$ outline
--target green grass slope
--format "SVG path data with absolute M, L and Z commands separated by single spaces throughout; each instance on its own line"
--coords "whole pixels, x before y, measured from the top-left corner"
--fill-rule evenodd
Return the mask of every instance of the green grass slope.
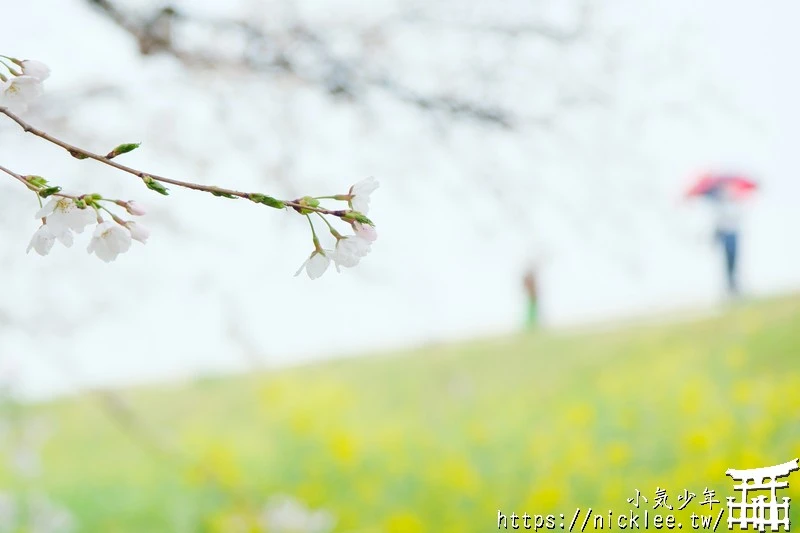
M 81 531 L 113 532 L 250 531 L 258 509 L 271 494 L 290 494 L 313 508 L 325 508 L 337 516 L 337 532 L 497 531 L 497 513 L 555 514 L 555 526 L 568 525 L 577 507 L 607 515 L 665 511 L 653 508 L 656 488 L 665 489 L 677 521 L 690 530 L 691 513 L 715 516 L 734 486 L 725 469 L 767 466 L 793 460 L 800 452 L 800 298 L 786 298 L 736 306 L 723 316 L 687 324 L 662 325 L 615 332 L 570 335 L 542 332 L 395 354 L 336 361 L 260 375 L 122 392 L 131 409 L 149 425 L 126 431 L 124 410 L 112 420 L 92 395 L 35 407 L 36 414 L 54 422 L 56 430 L 44 449 L 44 472 L 37 484 L 75 513 Z M 800 472 L 794 472 L 783 495 L 800 496 Z M 148 447 L 157 440 L 177 448 L 180 458 Z M 626 501 L 638 491 L 649 500 L 637 510 Z M 722 504 L 700 505 L 708 489 Z M 696 495 L 682 511 L 684 490 Z

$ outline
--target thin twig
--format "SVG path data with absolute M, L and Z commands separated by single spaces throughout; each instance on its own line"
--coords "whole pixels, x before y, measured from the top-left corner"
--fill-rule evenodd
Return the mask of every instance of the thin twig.
M 122 171 L 138 177 L 143 180 L 150 179 L 184 188 L 210 193 L 216 195 L 239 197 L 253 201 L 261 193 L 250 193 L 219 187 L 177 180 L 142 171 L 119 163 L 109 158 L 78 147 L 61 140 L 31 125 L 5 107 L 0 107 L 0 114 L 4 114 L 19 125 L 25 132 L 30 133 L 64 149 L 74 157 L 92 159 Z M 333 210 L 317 207 L 311 207 L 295 201 L 284 201 L 279 201 L 286 207 L 290 207 L 296 210 L 306 210 L 341 218 L 346 214 L 347 210 Z M 27 183 L 24 179 L 17 175 L 17 179 Z
M 27 180 L 26 177 L 11 170 L 1 165 L 0 166 L 0 171 L 1 171 L 13 177 L 23 183 L 26 187 L 32 191 L 38 193 L 47 187 L 38 187 Z M 81 196 L 70 195 L 70 194 L 59 192 L 51 194 L 51 196 L 56 196 L 76 200 L 80 200 Z
M 1 171 L 11 176 L 20 181 L 28 187 L 33 189 L 34 186 L 27 181 L 23 176 L 12 171 L 0 165 L 0 171 Z

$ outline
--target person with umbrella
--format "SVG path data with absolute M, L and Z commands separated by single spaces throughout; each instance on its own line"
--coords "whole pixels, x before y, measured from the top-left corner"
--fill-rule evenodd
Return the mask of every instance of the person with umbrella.
M 738 176 L 715 176 L 707 174 L 701 177 L 698 181 L 687 193 L 687 197 L 704 197 L 712 201 L 716 208 L 716 225 L 713 239 L 720 244 L 723 251 L 728 294 L 732 297 L 739 295 L 740 291 L 738 272 L 742 210 L 741 201 L 757 189 L 757 182 Z

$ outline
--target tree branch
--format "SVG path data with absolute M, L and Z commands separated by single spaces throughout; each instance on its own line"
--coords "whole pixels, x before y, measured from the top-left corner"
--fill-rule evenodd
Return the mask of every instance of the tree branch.
M 217 196 L 244 198 L 259 203 L 263 203 L 264 194 L 258 193 L 250 193 L 215 186 L 205 185 L 173 179 L 146 172 L 121 164 L 106 156 L 100 155 L 78 147 L 54 137 L 30 125 L 21 118 L 4 107 L 0 107 L 0 114 L 5 115 L 18 124 L 25 132 L 30 133 L 66 150 L 71 155 L 79 159 L 92 159 L 122 171 L 136 176 L 144 181 L 150 179 L 189 189 L 210 193 Z M 275 206 L 281 203 L 283 207 L 290 207 L 299 212 L 303 210 L 344 218 L 348 210 L 332 210 L 319 207 L 308 206 L 299 200 L 285 201 L 271 199 L 278 203 L 270 207 L 283 208 Z M 30 188 L 30 184 L 23 177 L 5 169 L 2 170 L 15 177 L 24 183 Z
M 142 17 L 138 19 L 126 14 L 112 0 L 85 0 L 135 38 L 142 55 L 169 54 L 191 68 L 218 68 L 222 65 L 260 73 L 278 72 L 292 75 L 306 82 L 321 86 L 331 95 L 353 99 L 366 88 L 382 89 L 395 98 L 424 111 L 441 111 L 456 117 L 466 118 L 505 129 L 514 129 L 516 121 L 511 111 L 498 106 L 487 105 L 446 94 L 419 94 L 392 76 L 369 74 L 361 65 L 334 55 L 321 37 L 306 27 L 296 25 L 288 29 L 288 37 L 294 43 L 299 42 L 309 48 L 317 62 L 324 65 L 322 73 L 306 74 L 287 46 L 279 44 L 286 36 L 275 36 L 245 21 L 214 19 L 203 19 L 166 7 L 147 18 Z M 217 50 L 182 50 L 173 38 L 175 27 L 182 23 L 198 24 L 214 31 L 233 31 L 242 35 L 246 43 L 244 51 L 223 57 Z M 565 32 L 540 26 L 520 27 L 509 31 L 513 33 L 535 33 L 563 44 L 571 42 L 584 32 L 585 22 L 584 14 L 579 25 L 573 30 Z M 546 118 L 535 122 L 546 124 L 550 121 Z

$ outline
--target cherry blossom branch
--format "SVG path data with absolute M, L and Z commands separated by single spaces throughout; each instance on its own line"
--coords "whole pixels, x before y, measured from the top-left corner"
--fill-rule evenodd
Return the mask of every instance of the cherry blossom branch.
M 303 210 L 334 216 L 341 218 L 346 216 L 349 210 L 333 210 L 313 206 L 306 203 L 301 199 L 289 201 L 283 201 L 258 193 L 251 193 L 225 188 L 188 182 L 165 177 L 135 169 L 117 162 L 110 157 L 114 152 L 104 156 L 73 145 L 57 138 L 31 125 L 5 107 L 0 107 L 0 114 L 4 114 L 19 125 L 25 132 L 30 133 L 64 149 L 72 156 L 78 159 L 92 159 L 140 178 L 151 188 L 158 185 L 150 185 L 153 180 L 193 190 L 210 193 L 216 196 L 244 198 L 259 203 L 263 203 L 277 209 L 289 206 L 299 212 Z
M 293 200 L 280 200 L 268 195 L 178 180 L 146 172 L 117 162 L 114 158 L 137 149 L 141 143 L 121 144 L 105 155 L 86 150 L 53 136 L 23 120 L 17 113 L 26 110 L 30 102 L 35 100 L 43 93 L 43 83 L 51 74 L 48 66 L 36 60 L 21 60 L 0 54 L 0 113 L 13 121 L 23 130 L 63 149 L 78 160 L 91 159 L 141 179 L 147 188 L 165 196 L 170 194 L 164 183 L 231 199 L 243 198 L 276 209 L 290 208 L 307 218 L 311 226 L 313 251 L 295 275 L 305 270 L 311 280 L 321 276 L 333 261 L 338 272 L 342 266 L 353 267 L 369 252 L 376 237 L 373 222 L 366 216 L 369 206 L 369 196 L 378 186 L 378 182 L 371 177 L 352 185 L 347 193 L 328 196 L 306 196 Z M 36 194 L 41 209 L 34 215 L 43 222 L 32 238 L 27 251 L 34 250 L 42 256 L 49 254 L 56 240 L 70 248 L 74 241 L 73 233 L 82 233 L 87 226 L 97 223 L 87 250 L 106 262 L 114 261 L 118 255 L 130 249 L 132 239 L 145 244 L 150 234 L 149 230 L 137 222 L 124 220 L 100 202 L 113 203 L 123 208 L 131 215 L 142 216 L 146 211 L 134 201 L 112 200 L 95 193 L 78 196 L 61 192 L 62 187 L 50 185 L 42 176 L 20 174 L 0 165 L 0 170 L 22 183 Z M 335 249 L 323 249 L 310 217 L 313 212 L 323 218 L 336 242 Z M 352 226 L 354 235 L 343 236 L 325 219 L 325 215 L 336 217 Z M 346 201 L 349 209 L 329 209 L 320 205 L 320 200 Z M 40 199 L 55 196 L 43 207 Z M 112 219 L 106 221 L 104 214 Z
M 11 170 L 0 165 L 0 171 L 1 171 L 16 179 L 20 181 L 27 187 L 35 192 L 38 192 L 37 188 L 32 184 L 27 181 L 23 176 L 12 171 Z
M 77 196 L 61 192 L 51 192 L 47 195 L 46 191 L 48 190 L 61 189 L 58 187 L 51 187 L 49 188 L 44 185 L 39 185 L 35 178 L 40 178 L 37 176 L 24 176 L 13 171 L 1 165 L 0 166 L 0 171 L 5 173 L 23 183 L 26 187 L 41 197 L 44 192 L 45 196 L 56 196 L 80 201 L 90 195 L 85 195 Z

